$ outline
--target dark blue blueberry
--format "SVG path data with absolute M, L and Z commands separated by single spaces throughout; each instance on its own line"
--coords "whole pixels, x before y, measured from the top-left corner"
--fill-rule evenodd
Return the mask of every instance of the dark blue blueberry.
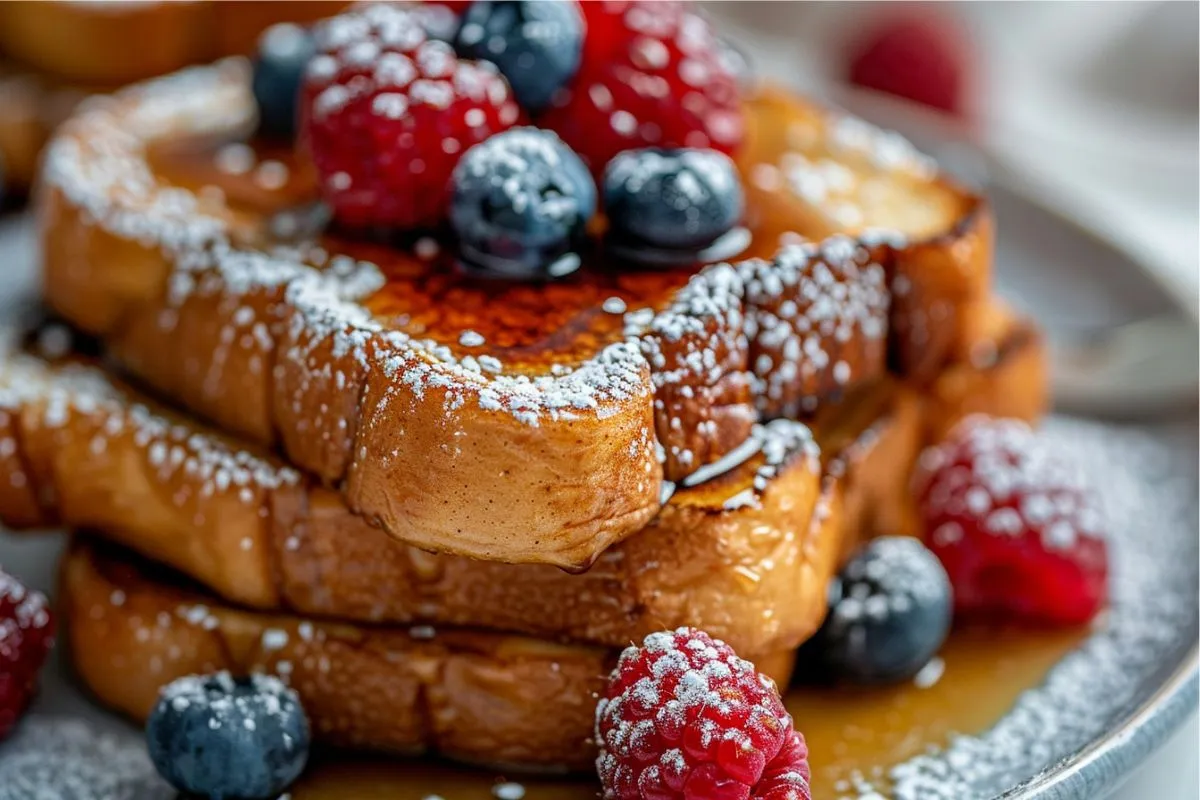
M 584 27 L 582 15 L 575 0 L 477 0 L 468 7 L 457 37 L 457 48 L 463 56 L 493 62 L 507 79 L 519 104 L 533 115 L 548 106 L 557 91 L 575 75 L 581 61 Z
M 895 682 L 912 678 L 937 654 L 949 631 L 952 619 L 952 588 L 940 561 L 919 540 L 909 537 L 884 537 L 873 540 L 847 565 L 831 585 L 829 611 L 825 623 L 801 656 L 819 658 L 827 675 L 840 680 L 869 684 Z
M 732 230 L 741 218 L 744 207 L 743 191 L 734 164 L 723 153 L 705 149 L 648 149 L 621 152 L 606 167 L 603 187 L 604 205 L 613 241 L 626 250 L 636 251 L 640 247 L 670 251 L 697 251 L 707 247 Z
M 296 694 L 275 677 L 262 676 L 234 679 L 226 672 L 208 676 L 190 676 L 174 681 L 164 689 L 146 724 L 149 754 L 161 776 L 183 793 L 213 800 L 274 800 L 299 778 L 308 758 L 310 740 L 309 725 Z
M 596 191 L 591 176 L 579 157 L 552 132 L 533 128 L 515 128 L 493 136 L 467 150 L 454 171 L 450 221 L 457 234 L 461 257 L 467 266 L 505 277 L 555 277 L 566 273 L 570 258 L 563 260 L 582 237 L 596 206 Z
M 297 104 L 302 78 L 307 64 L 315 52 L 314 42 L 309 30 L 291 23 L 280 23 L 269 28 L 260 36 L 258 52 L 254 64 L 252 85 L 260 116 L 260 127 L 267 134 L 290 137 L 294 135 L 297 116 Z

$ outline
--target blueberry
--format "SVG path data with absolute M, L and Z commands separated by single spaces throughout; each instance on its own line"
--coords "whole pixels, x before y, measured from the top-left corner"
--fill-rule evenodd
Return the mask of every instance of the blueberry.
M 467 266 L 508 277 L 557 276 L 567 254 L 584 235 L 586 226 L 596 209 L 596 191 L 591 176 L 579 157 L 552 132 L 533 128 L 515 128 L 493 136 L 467 150 L 453 173 L 450 221 L 458 236 L 460 253 Z
M 871 542 L 843 570 L 830 586 L 830 606 L 826 622 L 803 653 L 821 660 L 824 673 L 839 680 L 870 684 L 894 682 L 911 678 L 935 656 L 947 636 L 952 620 L 952 592 L 949 579 L 939 560 L 918 539 L 907 537 L 881 537 Z
M 268 134 L 290 137 L 295 133 L 298 96 L 305 68 L 315 51 L 313 38 L 307 29 L 291 23 L 280 23 L 270 27 L 261 35 L 254 65 L 252 85 L 259 112 L 261 129 Z
M 296 694 L 275 677 L 263 676 L 234 679 L 227 671 L 208 676 L 191 676 L 178 679 L 164 688 L 146 724 L 149 755 L 161 775 L 181 792 L 213 800 L 262 800 L 277 798 L 299 777 L 307 761 L 310 739 L 308 723 Z
M 495 64 L 507 79 L 520 105 L 533 115 L 548 106 L 556 93 L 574 76 L 580 65 L 584 30 L 583 17 L 575 0 L 477 0 L 468 7 L 457 36 L 457 48 L 464 57 L 487 60 Z
M 707 247 L 732 230 L 742 216 L 744 205 L 743 191 L 732 160 L 720 152 L 704 149 L 648 149 L 621 152 L 607 165 L 603 185 L 604 206 L 613 239 L 625 248 L 647 247 L 671 251 L 694 251 Z

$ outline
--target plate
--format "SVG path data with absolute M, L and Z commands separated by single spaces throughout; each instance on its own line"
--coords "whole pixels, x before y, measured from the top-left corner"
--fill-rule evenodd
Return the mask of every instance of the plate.
M 1197 530 L 1197 430 L 1193 412 L 1135 425 L 1057 415 L 1046 425 L 1057 446 L 1091 470 L 1105 500 L 1113 531 L 1113 605 L 1095 631 L 1051 670 L 1043 684 L 1023 694 L 1010 711 L 983 735 L 958 737 L 941 749 L 891 768 L 892 792 L 898 800 L 963 800 L 967 798 L 1074 800 L 1104 796 L 1197 706 L 1197 647 L 1200 541 Z M 997 267 L 1000 291 L 1044 323 L 1052 338 L 1069 339 L 1082 329 L 1107 328 L 1176 308 L 1170 296 L 1118 251 L 1014 192 L 993 191 L 998 220 Z M 73 685 L 60 664 L 53 664 L 45 676 L 45 688 L 19 732 L 0 748 L 0 800 L 26 800 L 37 787 L 69 800 L 164 800 L 172 795 L 153 775 L 136 729 L 91 705 Z M 38 588 L 51 589 L 62 536 L 0 536 L 0 562 Z M 34 283 L 32 235 L 28 219 L 12 218 L 0 222 L 0 245 L 10 290 L 0 300 L 0 309 Z

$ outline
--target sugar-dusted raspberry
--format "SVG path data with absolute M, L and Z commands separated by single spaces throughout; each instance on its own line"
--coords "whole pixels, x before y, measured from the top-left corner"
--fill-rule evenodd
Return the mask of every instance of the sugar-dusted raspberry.
M 1072 465 L 1061 459 L 1023 421 L 972 416 L 960 423 L 943 443 L 923 453 L 914 481 L 927 543 L 945 566 L 954 590 L 956 614 L 1004 616 L 1052 624 L 1076 624 L 1094 617 L 1106 600 L 1108 568 L 1107 549 L 1097 500 Z
M 737 77 L 707 22 L 685 4 L 666 0 L 611 0 L 583 3 L 587 32 L 580 70 L 538 122 L 554 130 L 587 162 L 594 174 L 601 175 L 608 161 L 620 151 L 647 146 L 705 148 L 731 153 L 743 139 L 744 123 Z
M 491 63 L 460 60 L 448 43 L 430 39 L 417 16 L 399 5 L 378 4 L 357 7 L 321 24 L 316 31 L 317 51 L 306 71 L 302 104 L 303 134 L 321 178 L 322 191 L 341 223 L 352 226 L 413 228 L 436 225 L 446 216 L 452 172 L 460 156 L 471 146 L 515 124 L 520 114 L 505 80 Z
M 38 673 L 53 643 L 54 623 L 44 595 L 27 589 L 15 579 L 0 570 L 0 739 L 4 738 L 12 729 L 28 705 L 36 689 Z
M 687 798 L 711 798 L 715 800 L 747 800 L 754 797 L 775 800 L 810 800 L 807 752 L 802 735 L 795 731 L 774 682 L 738 656 L 724 643 L 692 628 L 648 635 L 640 647 L 631 646 L 623 652 L 597 709 L 596 737 L 600 750 L 597 767 L 606 800 L 683 800 Z

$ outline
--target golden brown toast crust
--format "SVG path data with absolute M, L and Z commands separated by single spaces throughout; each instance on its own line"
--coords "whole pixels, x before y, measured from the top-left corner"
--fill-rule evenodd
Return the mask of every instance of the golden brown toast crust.
M 136 720 L 143 721 L 156 701 L 159 688 L 180 676 L 224 670 L 237 674 L 265 672 L 281 675 L 299 692 L 317 741 L 336 746 L 403 754 L 431 752 L 474 763 L 545 770 L 591 770 L 595 754 L 591 741 L 596 698 L 616 660 L 616 651 L 461 629 L 372 627 L 237 610 L 194 590 L 179 587 L 177 578 L 155 579 L 136 561 L 80 540 L 72 545 L 62 563 L 59 599 L 69 656 L 78 676 L 100 702 Z M 785 685 L 791 673 L 791 653 L 760 657 L 757 667 Z
M 648 308 L 630 308 L 619 327 L 606 322 L 586 360 L 573 359 L 546 374 L 544 364 L 488 367 L 488 347 L 477 353 L 454 318 L 417 333 L 409 314 L 379 318 L 381 299 L 406 298 L 414 289 L 388 292 L 411 269 L 423 269 L 410 257 L 403 267 L 331 260 L 322 271 L 285 256 L 270 258 L 241 249 L 266 237 L 262 210 L 163 183 L 149 156 L 159 143 L 235 133 L 251 125 L 253 107 L 241 66 L 227 63 L 142 87 L 73 120 L 55 142 L 48 161 L 42 215 L 48 301 L 74 324 L 105 337 L 124 364 L 150 383 L 223 427 L 262 442 L 278 442 L 293 462 L 342 490 L 349 506 L 411 545 L 494 560 L 584 567 L 608 546 L 644 526 L 659 509 L 660 479 L 678 480 L 743 441 L 756 417 L 804 410 L 826 393 L 880 378 L 889 301 L 884 268 L 900 262 L 895 234 L 862 227 L 862 243 L 850 237 L 780 248 L 773 223 L 752 220 L 757 238 L 750 254 L 773 258 L 709 267 L 666 294 L 643 295 Z M 577 282 L 537 289 L 547 310 L 569 304 Z M 813 292 L 844 298 L 835 315 L 805 332 L 826 304 L 807 301 Z M 578 309 L 588 331 L 608 312 L 588 305 Z M 963 243 L 953 236 L 921 247 L 941 254 Z M 771 102 L 750 100 L 751 117 L 777 113 Z M 463 285 L 461 292 L 483 296 L 489 290 Z M 927 179 L 912 191 L 935 191 Z M 796 99 L 795 114 L 812 108 Z
M 703 627 L 750 656 L 795 645 L 807 637 L 823 616 L 825 583 L 837 563 L 870 534 L 916 533 L 906 476 L 921 446 L 969 411 L 1037 418 L 1045 401 L 1044 349 L 1028 324 L 1005 318 L 998 343 L 980 342 L 980 353 L 996 353 L 985 370 L 965 363 L 944 372 L 939 395 L 898 388 L 848 399 L 845 409 L 829 409 L 810 421 L 826 454 L 823 478 L 802 461 L 777 472 L 756 498 L 742 493 L 750 465 L 700 487 L 679 490 L 649 526 L 606 553 L 585 574 L 571 575 L 546 565 L 508 565 L 428 553 L 388 538 L 349 511 L 335 491 L 303 483 L 298 473 L 131 394 L 99 372 L 76 367 L 56 372 L 27 356 L 5 369 L 0 380 L 0 519 L 14 528 L 63 524 L 98 529 L 102 535 L 181 570 L 233 602 L 260 608 L 290 608 L 304 614 L 371 621 L 479 626 L 618 646 L 653 630 L 687 624 Z M 825 516 L 811 520 L 819 503 Z
M 55 368 L 31 356 L 16 355 L 0 371 L 0 519 L 13 526 L 61 524 L 93 528 L 149 557 L 184 571 L 231 601 L 258 608 L 290 608 L 308 614 L 370 621 L 451 623 L 618 646 L 663 627 L 698 624 L 750 656 L 794 646 L 809 636 L 824 614 L 824 586 L 835 568 L 842 530 L 838 484 L 823 480 L 816 447 L 803 425 L 778 421 L 765 430 L 762 451 L 698 486 L 681 486 L 646 528 L 603 554 L 588 572 L 574 576 L 549 565 L 511 565 L 429 553 L 391 539 L 348 510 L 340 497 L 273 458 L 169 412 L 117 384 L 100 370 L 74 363 Z M 900 409 L 914 403 L 894 397 L 878 410 L 909 427 L 900 437 L 915 438 L 916 416 Z M 848 466 L 851 474 L 866 466 L 871 455 L 865 450 Z M 890 473 L 901 482 L 915 451 Z
M 0 51 L 33 69 L 61 79 L 100 88 L 120 85 L 175 71 L 187 65 L 229 55 L 250 54 L 261 31 L 279 21 L 307 22 L 335 14 L 346 3 L 314 0 L 303 2 L 262 2 L 195 0 L 150 2 L 17 2 L 0 4 Z
M 816 240 L 839 232 L 861 237 L 883 231 L 893 243 L 885 260 L 891 294 L 888 341 L 890 368 L 907 381 L 923 384 L 935 378 L 967 344 L 981 335 L 974 312 L 990 299 L 994 220 L 987 201 L 938 171 L 935 164 L 894 133 L 878 130 L 856 118 L 801 101 L 784 89 L 769 87 L 756 101 L 770 112 L 749 119 L 749 145 L 741 157 L 750 207 L 769 210 L 774 217 L 759 224 L 777 227 L 786 225 Z

